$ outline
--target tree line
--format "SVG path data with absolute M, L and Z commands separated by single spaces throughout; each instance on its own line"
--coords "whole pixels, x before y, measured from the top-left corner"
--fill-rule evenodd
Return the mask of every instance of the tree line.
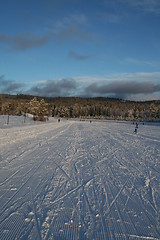
M 17 115 L 24 115 L 27 113 L 33 114 L 33 120 L 37 120 L 44 121 L 50 116 L 54 117 L 67 118 L 93 118 L 113 120 L 127 120 L 132 121 L 136 120 L 141 121 L 160 121 L 160 101 L 149 101 L 141 102 L 129 101 L 125 101 L 121 99 L 103 98 L 91 98 L 69 97 L 44 98 L 27 95 L 4 95 L 0 94 L 0 114 Z

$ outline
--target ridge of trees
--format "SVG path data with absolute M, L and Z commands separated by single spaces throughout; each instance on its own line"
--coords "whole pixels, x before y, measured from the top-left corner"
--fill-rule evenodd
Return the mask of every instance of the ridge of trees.
M 100 97 L 92 98 L 70 97 L 57 97 L 53 98 L 45 97 L 37 97 L 29 95 L 17 94 L 19 95 L 0 94 L 0 114 L 17 115 L 25 115 L 26 113 L 30 113 L 34 115 L 34 120 L 38 120 L 43 121 L 49 116 L 71 118 L 93 118 L 117 120 L 127 120 L 132 121 L 136 120 L 141 121 L 160 121 L 160 101 L 147 101 L 141 102 L 131 101 L 113 98 L 106 98 Z

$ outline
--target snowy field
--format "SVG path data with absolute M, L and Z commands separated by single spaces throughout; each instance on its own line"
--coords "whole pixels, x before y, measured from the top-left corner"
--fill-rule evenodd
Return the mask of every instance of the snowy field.
M 0 240 L 25 239 L 79 240 L 142 239 L 151 240 L 160 239 L 160 124 L 139 124 L 138 134 L 134 134 L 134 125 L 129 122 L 97 121 L 71 121 L 63 120 L 59 123 L 53 119 L 45 123 L 33 123 L 28 117 L 25 124 L 22 117 L 10 117 L 10 124 L 6 126 L 7 116 L 0 116 L 0 236 Z

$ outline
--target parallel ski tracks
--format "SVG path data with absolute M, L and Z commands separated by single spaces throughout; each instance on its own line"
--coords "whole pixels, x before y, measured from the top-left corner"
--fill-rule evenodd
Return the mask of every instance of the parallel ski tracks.
M 12 170 L 10 175 L 5 179 L 1 180 L 0 187 L 6 190 L 6 197 L 4 193 L 1 197 L 2 200 L 6 198 L 6 202 L 1 207 L 0 225 L 8 221 L 10 213 L 15 211 L 15 213 L 23 212 L 23 208 L 27 206 L 25 214 L 25 224 L 27 235 L 22 232 L 25 236 L 32 238 L 35 233 L 38 239 L 80 239 L 114 240 L 123 239 L 139 239 L 143 238 L 150 239 L 158 239 L 159 234 L 158 223 L 154 226 L 156 220 L 152 223 L 154 216 L 158 217 L 159 206 L 157 200 L 157 196 L 152 192 L 153 198 L 144 199 L 147 194 L 147 187 L 141 184 L 147 177 L 151 182 L 151 188 L 154 180 L 153 171 L 158 178 L 158 170 L 149 158 L 151 153 L 149 149 L 142 147 L 142 151 L 138 150 L 135 156 L 134 152 L 139 143 L 139 138 L 135 138 L 131 141 L 129 138 L 123 139 L 124 135 L 122 131 L 112 131 L 103 122 L 103 127 L 99 129 L 98 123 L 80 122 L 67 122 L 63 125 L 58 125 L 58 128 L 52 130 L 49 125 L 46 130 L 41 127 L 42 132 L 36 132 L 36 136 L 32 133 L 27 143 L 27 136 L 22 142 L 14 140 L 10 145 L 11 152 L 17 145 L 17 155 L 12 157 L 10 153 L 3 148 L 2 157 L 6 156 L 8 160 L 5 163 L 4 169 L 8 170 L 9 166 Z M 138 215 L 138 225 L 134 220 L 133 215 L 137 213 L 135 202 L 136 200 L 140 206 L 144 219 Z M 146 227 L 139 225 L 143 219 L 151 228 L 153 236 L 147 235 L 149 231 L 143 232 Z M 156 181 L 153 190 L 157 190 L 158 179 L 156 177 Z M 148 157 L 146 160 L 142 155 L 143 151 Z M 33 213 L 33 220 L 28 216 Z M 15 185 L 15 189 L 12 194 L 11 190 Z M 129 142 L 133 144 L 130 149 Z M 7 193 L 11 195 L 8 200 Z M 16 236 L 23 237 L 20 233 Z M 147 210 L 146 206 L 151 206 Z M 26 195 L 26 204 L 24 199 Z

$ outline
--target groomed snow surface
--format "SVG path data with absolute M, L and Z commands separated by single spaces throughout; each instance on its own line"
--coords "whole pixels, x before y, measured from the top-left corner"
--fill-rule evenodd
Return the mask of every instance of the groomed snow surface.
M 62 120 L 59 124 L 56 119 L 52 119 L 45 123 L 33 123 L 28 117 L 25 124 L 23 117 L 10 117 L 10 124 L 6 126 L 7 116 L 0 116 L 0 236 L 0 240 L 25 239 L 81 240 L 140 239 L 160 239 L 160 124 L 139 124 L 138 133 L 134 133 L 134 125 L 130 122 L 98 121 L 78 121 Z

